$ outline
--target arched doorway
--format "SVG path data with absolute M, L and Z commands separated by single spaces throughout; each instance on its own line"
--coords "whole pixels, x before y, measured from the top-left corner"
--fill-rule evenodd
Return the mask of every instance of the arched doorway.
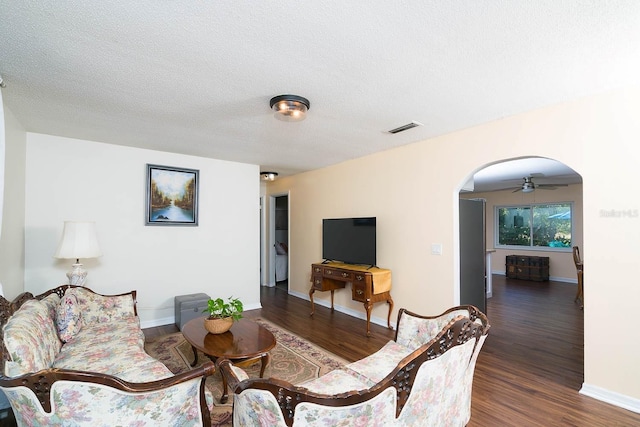
M 571 283 L 578 283 L 571 251 L 571 246 L 579 246 L 583 253 L 582 198 L 582 177 L 568 166 L 555 160 L 541 157 L 526 157 L 528 158 L 506 159 L 485 165 L 471 174 L 469 180 L 462 188 L 459 194 L 459 199 L 481 199 L 486 201 L 485 212 L 486 216 L 485 233 L 486 249 L 491 251 L 490 264 L 494 273 L 505 273 L 504 257 L 511 252 L 520 250 L 549 257 L 554 270 L 550 275 L 554 280 Z M 496 211 L 497 207 L 522 207 L 531 215 L 533 211 L 531 207 L 545 206 L 546 204 L 557 205 L 567 205 L 563 219 L 559 213 L 555 223 L 566 222 L 570 224 L 571 236 L 542 236 L 536 240 L 535 232 L 530 232 L 531 244 L 527 246 L 525 240 L 519 241 L 509 240 L 501 242 Z M 523 218 L 517 217 L 509 225 L 524 226 L 518 223 Z M 540 226 L 529 221 L 530 228 Z M 561 242 L 552 241 L 556 237 L 561 238 Z M 488 286 L 488 297 L 492 289 Z
M 509 325 L 509 335 L 518 332 L 523 335 L 514 339 L 511 335 L 509 344 L 519 348 L 516 352 L 496 350 L 502 359 L 534 374 L 544 377 L 546 369 L 539 364 L 540 354 L 556 354 L 571 368 L 563 372 L 559 380 L 578 390 L 583 380 L 583 344 L 584 340 L 583 321 L 580 305 L 572 301 L 578 283 L 571 247 L 578 246 L 583 250 L 583 228 L 582 177 L 569 167 L 552 159 L 531 157 L 518 159 L 506 159 L 482 167 L 470 175 L 470 181 L 459 194 L 459 199 L 483 199 L 485 207 L 484 237 L 486 244 L 485 253 L 476 255 L 485 259 L 486 276 L 487 314 L 492 319 L 492 307 L 501 304 L 499 313 L 494 312 L 497 327 L 492 331 L 496 343 L 505 342 L 501 329 Z M 514 254 L 549 258 L 549 281 L 537 277 L 519 280 L 507 278 L 507 256 Z M 547 337 L 555 335 L 547 330 L 545 337 L 540 337 L 535 351 L 527 347 L 531 325 L 536 330 L 545 330 L 545 317 L 554 316 L 558 322 L 549 328 L 566 328 L 574 339 L 571 345 L 555 342 Z M 464 265 L 462 261 L 463 240 L 460 236 L 460 267 L 461 288 Z M 540 308 L 557 307 L 556 314 L 535 313 Z M 518 322 L 522 319 L 528 326 L 518 330 Z M 495 292 L 511 292 L 507 298 Z M 565 224 L 570 224 L 570 233 L 566 230 Z M 561 207 L 552 213 L 549 208 Z M 520 244 L 528 239 L 529 244 Z M 460 288 L 461 304 L 463 295 Z

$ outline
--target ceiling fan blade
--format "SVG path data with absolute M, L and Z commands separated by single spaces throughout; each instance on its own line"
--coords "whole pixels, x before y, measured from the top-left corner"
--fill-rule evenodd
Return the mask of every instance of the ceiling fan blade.
M 511 192 L 513 193 L 523 190 L 521 189 L 523 188 L 519 187 L 513 191 Z
M 557 189 L 555 188 L 559 187 L 566 187 L 569 185 L 567 184 L 536 184 L 536 188 Z

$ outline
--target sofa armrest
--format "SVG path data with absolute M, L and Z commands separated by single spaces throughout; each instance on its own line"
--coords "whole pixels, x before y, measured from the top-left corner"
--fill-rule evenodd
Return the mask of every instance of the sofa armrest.
M 241 368 L 237 367 L 229 360 L 224 358 L 217 360 L 216 365 L 217 369 L 219 369 L 227 382 L 229 388 L 232 390 L 241 382 L 249 378 L 248 374 Z
M 130 424 L 132 420 L 146 422 L 150 425 L 200 425 L 210 425 L 210 415 L 205 394 L 205 378 L 216 372 L 213 362 L 207 362 L 201 366 L 181 374 L 155 381 L 140 383 L 131 383 L 110 375 L 61 369 L 49 369 L 13 378 L 0 376 L 0 385 L 10 402 L 17 418 L 21 418 L 19 424 L 30 425 L 61 425 L 67 423 L 90 426 L 103 419 L 113 420 L 113 425 Z
M 369 410 L 374 402 L 380 403 L 380 399 L 393 401 L 389 413 L 395 416 L 396 408 L 395 404 L 396 394 L 395 388 L 388 383 L 380 383 L 366 390 L 354 390 L 336 394 L 326 394 L 314 392 L 304 387 L 294 385 L 286 381 L 273 378 L 265 379 L 260 378 L 240 380 L 237 374 L 239 368 L 235 367 L 228 359 L 219 360 L 217 365 L 226 379 L 231 389 L 234 393 L 234 425 L 253 426 L 261 425 L 260 420 L 269 420 L 269 425 L 276 426 L 293 426 L 294 418 L 298 418 L 302 415 L 296 415 L 298 408 L 303 409 L 301 413 L 317 412 L 319 407 L 328 409 L 334 419 L 338 419 L 342 416 L 352 419 L 354 414 Z

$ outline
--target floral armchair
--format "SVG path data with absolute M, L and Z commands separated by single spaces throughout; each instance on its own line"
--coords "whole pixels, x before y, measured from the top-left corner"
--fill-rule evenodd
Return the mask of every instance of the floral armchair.
M 233 418 L 235 426 L 351 426 L 355 425 L 378 426 L 465 426 L 470 420 L 472 382 L 477 357 L 490 329 L 486 316 L 473 306 L 458 306 L 450 309 L 438 316 L 422 316 L 403 309 L 399 310 L 395 341 L 389 342 L 374 354 L 306 383 L 295 385 L 276 379 L 249 379 L 244 371 L 227 360 L 220 360 L 217 364 L 234 391 L 234 409 Z

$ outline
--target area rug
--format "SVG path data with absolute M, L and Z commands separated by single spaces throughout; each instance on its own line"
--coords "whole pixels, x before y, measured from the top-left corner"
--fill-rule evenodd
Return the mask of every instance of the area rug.
M 257 318 L 253 320 L 271 331 L 276 339 L 276 346 L 270 353 L 271 359 L 265 371 L 264 378 L 276 378 L 297 384 L 314 379 L 328 372 L 340 368 L 349 362 L 264 319 Z M 164 363 L 174 374 L 182 373 L 191 369 L 190 365 L 193 361 L 193 353 L 191 345 L 186 341 L 180 332 L 147 340 L 145 344 L 145 349 L 147 353 Z M 219 372 L 213 375 L 207 378 L 207 386 L 214 396 L 214 408 L 211 415 L 212 419 L 212 426 L 231 426 L 233 394 L 229 393 L 229 401 L 222 405 L 219 400 L 222 394 L 222 382 Z M 250 378 L 259 378 L 260 364 L 259 362 L 245 369 Z M 208 360 L 207 356 L 199 351 L 198 358 L 198 366 Z

